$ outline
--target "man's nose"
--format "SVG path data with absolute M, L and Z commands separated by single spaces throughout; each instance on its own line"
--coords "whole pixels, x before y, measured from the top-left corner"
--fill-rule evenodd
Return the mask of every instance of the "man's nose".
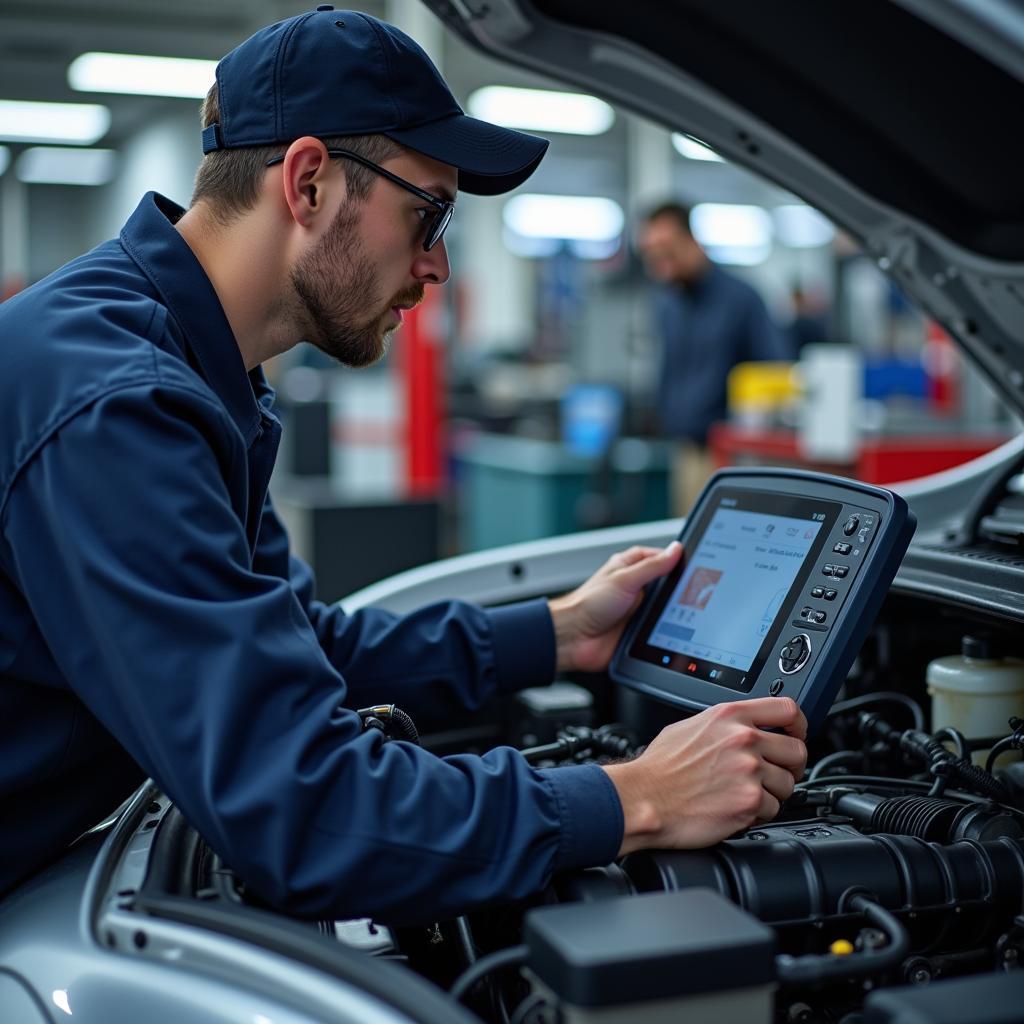
M 450 266 L 445 243 L 442 238 L 428 251 L 420 250 L 415 259 L 412 268 L 413 277 L 421 283 L 444 284 L 450 277 Z

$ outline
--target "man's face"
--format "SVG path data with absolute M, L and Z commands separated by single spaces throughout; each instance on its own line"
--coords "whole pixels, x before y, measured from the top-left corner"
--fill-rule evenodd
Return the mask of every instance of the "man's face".
M 641 226 L 638 236 L 638 247 L 649 276 L 660 283 L 689 282 L 699 277 L 706 264 L 706 258 L 698 243 L 673 215 L 663 215 L 646 222 Z
M 418 304 L 423 298 L 425 284 L 443 284 L 451 274 L 443 239 L 428 252 L 423 251 L 424 223 L 434 211 L 429 204 L 379 174 L 364 201 L 343 200 L 327 231 L 298 259 L 290 278 L 300 306 L 299 315 L 309 341 L 346 366 L 363 367 L 380 359 L 386 351 L 387 336 L 402 323 L 402 311 Z M 407 150 L 380 165 L 438 198 L 454 198 L 457 185 L 457 169 Z M 342 176 L 345 170 L 338 165 L 337 173 Z

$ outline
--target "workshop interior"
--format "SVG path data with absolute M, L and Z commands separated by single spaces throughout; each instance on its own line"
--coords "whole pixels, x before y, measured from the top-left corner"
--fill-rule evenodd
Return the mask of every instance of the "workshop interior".
M 549 686 L 503 695 L 472 716 L 414 721 L 395 704 L 362 709 L 365 727 L 444 756 L 514 746 L 531 765 L 605 764 L 637 756 L 664 725 L 705 708 L 761 695 L 794 697 L 810 720 L 808 771 L 776 817 L 705 850 L 638 851 L 608 865 L 556 875 L 535 897 L 439 921 L 305 920 L 263 901 L 152 783 L 0 903 L 0 1021 L 416 1022 L 420 1024 L 1007 1024 L 1024 1021 L 1024 194 L 1024 8 L 1010 0 L 870 0 L 860 5 L 637 0 L 627 9 L 575 0 L 366 0 L 358 8 L 397 25 L 423 45 L 469 114 L 551 139 L 533 177 L 504 197 L 460 195 L 446 237 L 453 278 L 406 314 L 380 363 L 354 371 L 302 345 L 265 365 L 285 432 L 270 492 L 296 552 L 314 568 L 320 599 L 402 612 L 448 597 L 494 606 L 567 592 L 623 547 L 683 542 L 680 565 L 645 594 L 607 673 L 569 673 Z M 187 204 L 201 154 L 198 110 L 218 58 L 263 25 L 313 8 L 293 0 L 61 0 L 46 7 L 0 0 L 0 297 L 7 299 L 116 232 L 147 189 Z M 708 263 L 755 295 L 786 359 L 736 359 L 722 371 L 720 406 L 696 445 L 705 475 L 680 506 L 680 440 L 662 409 L 668 363 L 654 262 L 642 241 L 649 213 L 678 202 Z

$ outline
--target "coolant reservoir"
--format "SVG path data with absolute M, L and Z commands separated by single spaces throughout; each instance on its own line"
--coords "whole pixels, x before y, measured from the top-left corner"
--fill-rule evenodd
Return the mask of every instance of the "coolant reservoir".
M 989 639 L 966 635 L 962 640 L 961 654 L 938 658 L 929 663 L 926 672 L 928 692 L 932 699 L 932 728 L 955 727 L 969 739 L 990 736 L 1002 737 L 1012 731 L 1007 721 L 1013 716 L 1024 717 L 1024 660 L 1002 656 Z M 1019 758 L 1019 752 L 1010 752 L 999 758 L 999 765 Z M 973 752 L 974 763 L 984 764 L 987 750 Z

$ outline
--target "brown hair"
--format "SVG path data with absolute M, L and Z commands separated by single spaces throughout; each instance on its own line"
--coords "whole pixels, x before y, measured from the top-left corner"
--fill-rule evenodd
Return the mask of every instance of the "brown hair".
M 689 207 L 677 202 L 671 201 L 662 203 L 648 211 L 643 219 L 648 223 L 663 217 L 671 217 L 685 233 L 692 236 L 692 228 L 690 223 L 691 211 Z
M 259 196 L 267 161 L 283 154 L 287 147 L 283 143 L 270 146 L 216 150 L 205 155 L 197 171 L 191 203 L 206 202 L 218 220 L 228 223 L 254 206 Z M 321 139 L 328 148 L 345 148 L 379 164 L 402 151 L 401 146 L 383 134 L 329 137 Z M 350 199 L 361 202 L 368 195 L 375 176 L 373 171 L 354 161 L 344 161 L 346 184 Z M 204 128 L 220 120 L 218 86 L 216 81 L 209 91 L 201 107 L 201 122 Z

